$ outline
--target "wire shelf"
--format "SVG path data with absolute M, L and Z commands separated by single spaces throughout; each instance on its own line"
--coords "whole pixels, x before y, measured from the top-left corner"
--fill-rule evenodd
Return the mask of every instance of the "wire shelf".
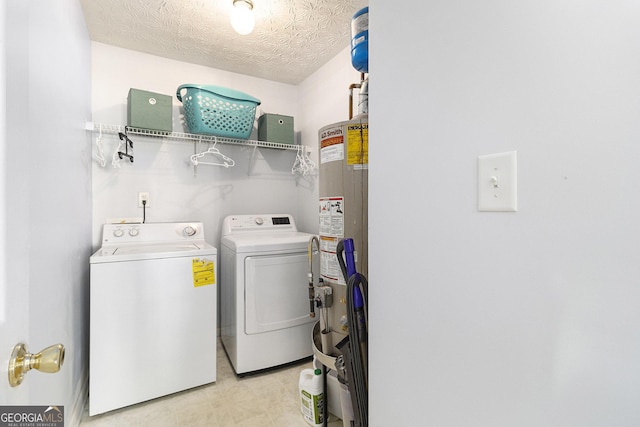
M 202 142 L 214 142 L 226 144 L 245 146 L 270 148 L 284 150 L 292 150 L 296 151 L 301 150 L 309 151 L 309 148 L 305 146 L 262 141 L 237 139 L 207 135 L 194 134 L 188 133 L 159 131 L 132 127 L 106 124 L 88 123 L 86 129 L 94 131 L 101 131 L 107 133 L 114 133 L 125 132 L 130 135 L 131 134 L 177 140 L 182 140 Z

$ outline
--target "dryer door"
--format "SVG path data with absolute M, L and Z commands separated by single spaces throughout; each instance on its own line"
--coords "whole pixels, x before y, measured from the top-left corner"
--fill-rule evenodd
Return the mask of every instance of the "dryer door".
M 250 256 L 245 258 L 245 334 L 254 334 L 297 326 L 315 321 L 309 315 L 308 286 L 308 259 L 307 252 L 300 253 L 259 256 Z

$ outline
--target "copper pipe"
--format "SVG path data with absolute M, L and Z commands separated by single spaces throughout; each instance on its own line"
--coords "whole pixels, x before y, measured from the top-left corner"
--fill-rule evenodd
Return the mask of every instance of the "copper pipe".
M 353 118 L 353 89 L 357 88 L 361 88 L 362 84 L 360 83 L 354 83 L 349 86 L 350 95 L 349 96 L 349 120 Z M 365 73 L 361 73 L 361 81 L 362 83 L 365 79 Z

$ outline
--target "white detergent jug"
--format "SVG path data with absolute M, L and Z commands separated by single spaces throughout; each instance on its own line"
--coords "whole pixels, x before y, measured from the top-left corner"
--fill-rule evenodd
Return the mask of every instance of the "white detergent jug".
M 317 427 L 321 427 L 324 420 L 324 415 L 323 411 L 324 407 L 323 378 L 321 369 L 304 369 L 300 374 L 299 385 L 301 404 L 301 411 L 306 422 L 312 426 Z

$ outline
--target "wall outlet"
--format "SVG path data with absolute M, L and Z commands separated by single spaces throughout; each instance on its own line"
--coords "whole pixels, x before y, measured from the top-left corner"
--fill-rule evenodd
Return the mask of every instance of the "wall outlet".
M 146 208 L 150 207 L 150 202 L 149 193 L 147 192 L 139 192 L 138 195 L 138 205 L 140 208 L 145 207 L 144 203 L 142 202 L 146 202 Z

